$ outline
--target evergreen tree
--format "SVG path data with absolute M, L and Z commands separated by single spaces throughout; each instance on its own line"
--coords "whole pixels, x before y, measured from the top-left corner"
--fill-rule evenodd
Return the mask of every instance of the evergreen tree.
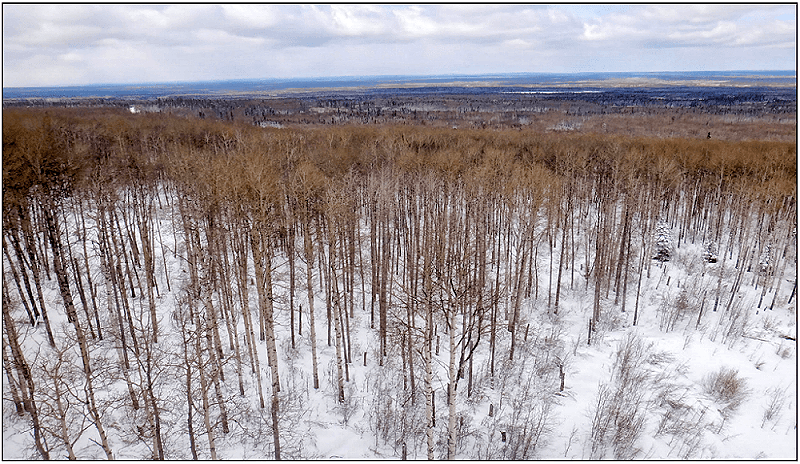
M 655 234 L 655 255 L 653 259 L 663 262 L 669 261 L 671 258 L 673 246 L 673 242 L 670 227 L 666 221 L 661 220 L 657 223 Z
M 717 253 L 718 253 L 717 248 L 717 244 L 712 241 L 707 244 L 702 254 L 702 258 L 709 263 L 716 263 L 718 258 Z
M 766 245 L 764 248 L 759 260 L 759 274 L 764 275 L 768 274 L 771 270 L 772 266 L 771 251 L 771 245 Z

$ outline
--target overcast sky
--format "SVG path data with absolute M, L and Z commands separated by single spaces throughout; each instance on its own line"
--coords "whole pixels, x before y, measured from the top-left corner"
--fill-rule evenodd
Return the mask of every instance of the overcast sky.
M 266 5 L 244 4 L 200 5 L 3 5 L 3 87 L 41 86 L 238 79 L 374 75 L 475 74 L 521 72 L 563 72 L 775 70 L 796 70 L 796 5 L 632 5 L 422 5 Z

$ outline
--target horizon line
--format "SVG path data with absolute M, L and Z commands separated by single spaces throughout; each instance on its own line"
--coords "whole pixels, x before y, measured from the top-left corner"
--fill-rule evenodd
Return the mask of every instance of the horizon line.
M 318 81 L 333 81 L 351 79 L 359 80 L 380 79 L 420 79 L 464 77 L 469 78 L 484 78 L 491 77 L 500 78 L 508 76 L 544 76 L 577 75 L 670 74 L 703 73 L 722 73 L 726 74 L 735 73 L 764 73 L 773 72 L 794 74 L 778 77 L 787 78 L 796 77 L 796 69 L 742 69 L 738 70 L 648 71 L 588 71 L 566 72 L 498 72 L 476 73 L 409 74 L 388 74 L 324 76 L 272 77 L 252 77 L 246 78 L 212 79 L 134 82 L 126 83 L 116 82 L 35 86 L 3 86 L 2 89 L 41 89 L 64 88 L 105 87 L 130 87 L 176 85 L 207 83 L 246 82 Z

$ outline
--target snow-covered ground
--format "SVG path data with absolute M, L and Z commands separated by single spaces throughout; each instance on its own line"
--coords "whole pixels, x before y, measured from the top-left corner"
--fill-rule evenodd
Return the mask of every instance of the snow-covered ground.
M 458 383 L 456 412 L 460 418 L 456 457 L 466 459 L 583 459 L 629 457 L 640 459 L 797 459 L 797 403 L 796 298 L 787 304 L 796 276 L 794 265 L 787 266 L 774 309 L 764 309 L 772 301 L 774 289 L 766 293 L 761 309 L 757 307 L 762 288 L 754 289 L 750 272 L 728 311 L 726 298 L 712 311 L 717 278 L 724 263 L 704 263 L 701 244 L 682 243 L 671 262 L 652 264 L 642 283 L 637 325 L 633 325 L 636 277 L 631 273 L 625 313 L 612 297 L 602 299 L 603 321 L 587 344 L 587 322 L 592 316 L 593 289 L 575 269 L 573 283 L 566 268 L 558 314 L 547 309 L 548 256 L 539 254 L 539 298 L 527 298 L 522 307 L 520 327 L 527 330 L 513 361 L 507 361 L 511 334 L 503 328 L 498 331 L 494 378 L 489 373 L 488 337 L 482 339 L 474 357 L 471 390 L 466 377 Z M 350 323 L 352 354 L 344 404 L 337 403 L 335 348 L 326 344 L 324 291 L 315 288 L 320 378 L 320 389 L 313 389 L 307 313 L 294 350 L 289 341 L 288 262 L 282 253 L 273 260 L 278 351 L 281 386 L 280 429 L 283 457 L 309 459 L 398 459 L 405 448 L 409 459 L 426 459 L 425 402 L 421 353 L 415 353 L 416 390 L 413 401 L 399 353 L 399 340 L 392 340 L 384 366 L 378 364 L 379 345 L 376 330 L 370 328 L 370 310 L 361 306 L 361 283 L 356 279 L 356 309 Z M 188 273 L 185 259 L 182 232 L 173 233 L 173 217 L 166 206 L 158 215 L 172 289 L 167 291 L 159 239 L 155 241 L 156 278 L 159 283 L 158 311 L 162 335 L 155 349 L 158 369 L 157 396 L 167 459 L 191 459 L 186 419 L 187 413 L 180 332 L 171 316 Z M 235 363 L 224 340 L 226 363 L 223 392 L 231 430 L 226 434 L 215 428 L 217 456 L 224 459 L 272 459 L 272 420 L 269 412 L 270 378 L 265 342 L 258 342 L 266 408 L 260 409 L 249 359 L 243 360 L 245 396 L 239 396 Z M 152 440 L 137 437 L 136 426 L 144 424 L 144 412 L 131 409 L 124 380 L 117 377 L 102 378 L 120 365 L 111 328 L 106 339 L 89 342 L 97 379 L 95 384 L 115 459 L 150 458 Z M 29 418 L 16 416 L 4 376 L 3 459 L 37 458 Z M 442 326 L 434 366 L 436 458 L 445 457 L 447 444 L 447 339 Z M 30 328 L 19 305 L 12 309 L 28 362 L 44 386 L 44 372 L 53 362 L 42 327 Z M 60 344 L 74 331 L 66 321 L 55 277 L 44 281 L 52 325 Z M 712 375 L 725 369 L 735 370 L 743 400 L 735 408 L 707 388 Z M 94 426 L 76 422 L 78 459 L 105 459 Z M 614 439 L 614 421 L 630 412 L 635 420 L 628 449 Z M 199 458 L 210 457 L 200 411 L 193 412 Z M 638 357 L 628 368 L 635 375 L 626 383 L 616 374 L 626 347 Z M 303 260 L 299 259 L 295 306 L 307 309 Z M 94 250 L 90 249 L 100 308 L 105 307 L 104 282 Z M 688 310 L 667 324 L 665 314 L 684 293 Z M 135 298 L 128 297 L 136 312 L 147 314 L 146 294 L 140 291 Z M 50 435 L 51 458 L 66 458 L 64 447 Z M 729 289 L 734 277 L 730 259 L 725 265 L 723 284 Z M 249 285 L 251 311 L 257 307 L 257 293 L 253 284 Z M 563 366 L 565 389 L 559 390 L 559 365 Z M 239 316 L 239 338 L 244 347 L 244 324 Z M 597 404 L 622 407 L 621 411 L 599 408 Z M 80 357 L 70 353 L 80 375 Z M 80 253 L 74 234 L 70 236 L 76 253 Z M 535 440 L 521 443 L 514 440 L 524 436 Z M 698 323 L 698 307 L 702 304 L 704 312 Z M 702 290 L 708 290 L 708 298 L 702 303 Z

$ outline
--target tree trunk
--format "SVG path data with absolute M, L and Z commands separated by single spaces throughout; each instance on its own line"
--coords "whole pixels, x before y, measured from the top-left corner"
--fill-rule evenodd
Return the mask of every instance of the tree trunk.
M 3 368 L 6 374 L 7 380 L 7 385 L 8 385 L 12 395 L 12 399 L 18 416 L 23 416 L 25 412 L 25 408 L 22 397 L 21 397 L 17 386 L 18 382 L 11 369 L 12 365 L 6 354 L 6 348 L 8 344 L 4 337 L 2 340 L 2 354 Z
M 86 381 L 86 392 L 90 416 L 99 434 L 101 441 L 101 445 L 108 459 L 113 459 L 113 455 L 111 450 L 96 406 L 92 384 L 92 375 L 88 350 L 86 339 L 75 310 L 71 293 L 63 265 L 63 254 L 57 226 L 51 207 L 43 210 L 49 238 L 53 252 L 53 263 L 63 301 L 66 309 L 68 321 L 72 322 L 75 329 L 83 364 Z
M 313 275 L 313 267 L 314 259 L 313 248 L 311 240 L 311 227 L 309 217 L 304 217 L 304 245 L 306 265 L 306 278 L 307 294 L 309 310 L 309 330 L 312 353 L 312 371 L 314 388 L 319 390 L 319 380 L 317 354 L 314 306 Z
M 34 384 L 30 369 L 24 357 L 19 341 L 14 322 L 10 315 L 11 305 L 7 293 L 5 282 L 3 282 L 2 298 L 3 298 L 2 310 L 4 323 L 4 328 L 7 336 L 8 344 L 11 350 L 14 365 L 21 379 L 20 383 L 22 388 L 22 399 L 26 410 L 31 416 L 35 446 L 44 460 L 50 460 L 49 453 L 43 441 L 42 432 L 37 408 L 34 395 Z
M 286 254 L 288 258 L 290 275 L 289 290 L 290 331 L 291 341 L 291 345 L 294 350 L 296 346 L 295 333 L 295 313 L 294 306 L 295 284 L 295 222 L 292 213 L 291 205 L 287 210 L 288 215 L 287 222 Z
M 338 398 L 339 403 L 344 403 L 345 398 L 343 374 L 342 347 L 344 344 L 344 336 L 341 325 L 341 310 L 340 299 L 338 291 L 337 277 L 335 267 L 336 258 L 335 253 L 335 239 L 333 236 L 333 226 L 331 223 L 328 228 L 329 259 L 328 261 L 330 267 L 328 275 L 330 280 L 331 296 L 333 308 L 333 312 L 335 336 L 334 342 L 336 355 Z
M 120 344 L 115 343 L 115 345 L 121 365 L 121 369 L 127 385 L 129 394 L 134 410 L 139 410 L 139 403 L 130 379 L 130 364 L 128 356 L 128 351 L 123 319 L 119 305 L 114 274 L 112 257 L 109 246 L 104 218 L 105 214 L 102 209 L 98 214 L 100 218 L 99 239 L 101 270 L 105 282 L 107 310 L 112 322 L 112 327 L 115 323 L 118 327 Z
M 206 310 L 205 317 L 205 338 L 207 347 L 209 354 L 209 362 L 211 366 L 211 380 L 214 386 L 216 398 L 220 412 L 220 417 L 223 433 L 227 434 L 229 430 L 226 407 L 221 392 L 220 382 L 225 380 L 222 374 L 222 359 L 218 357 L 214 344 L 213 328 L 216 327 L 217 322 L 214 316 L 215 310 L 211 301 L 211 292 L 207 289 L 203 298 L 203 302 Z M 205 286 L 206 289 L 210 287 Z
M 150 234 L 151 223 L 153 215 L 152 206 L 149 202 L 146 206 L 139 204 L 134 199 L 134 210 L 140 210 L 136 218 L 142 242 L 142 249 L 144 257 L 145 275 L 145 280 L 153 339 L 153 343 L 158 343 L 158 320 L 156 310 L 154 291 L 155 277 L 155 269 L 152 245 Z
M 245 330 L 246 342 L 248 346 L 248 355 L 251 361 L 251 373 L 255 374 L 260 404 L 260 409 L 265 407 L 258 351 L 255 340 L 254 325 L 251 319 L 251 312 L 249 306 L 247 279 L 248 267 L 247 237 L 250 235 L 244 232 L 238 236 L 234 235 L 234 249 L 238 258 L 237 261 L 237 271 L 239 295 L 242 313 L 245 325 Z M 242 223 L 242 229 L 246 229 Z
M 562 225 L 562 232 L 559 262 L 558 271 L 558 275 L 556 281 L 556 291 L 554 307 L 554 314 L 558 314 L 558 308 L 560 300 L 561 284 L 562 274 L 565 255 L 566 238 L 567 226 L 566 216 Z
M 34 321 L 33 325 L 40 316 L 27 273 L 26 268 L 27 262 L 22 251 L 17 239 L 15 237 L 16 231 L 8 231 L 11 238 L 12 245 L 19 264 L 19 269 L 28 297 L 28 301 L 30 304 L 33 314 Z M 10 254 L 7 249 L 6 240 L 6 234 L 2 236 L 3 248 L 9 262 L 13 271 L 13 262 Z M 22 294 L 21 289 L 19 294 Z
M 279 420 L 279 398 L 280 386 L 278 372 L 276 342 L 274 330 L 272 284 L 272 245 L 267 243 L 269 239 L 263 236 L 263 232 L 256 229 L 253 239 L 257 255 L 254 260 L 256 264 L 256 273 L 263 276 L 259 285 L 260 302 L 263 306 L 261 312 L 264 318 L 267 352 L 267 356 L 271 371 L 272 397 L 271 410 L 275 459 L 280 461 Z
M 19 293 L 21 301 L 28 317 L 31 326 L 35 327 L 37 315 L 35 317 L 31 310 L 20 283 L 20 279 L 15 266 L 8 252 L 5 239 L 3 235 L 2 242 L 3 250 L 8 260 L 10 271 L 11 269 L 12 276 Z M 35 312 L 35 305 L 33 305 L 34 310 Z
M 456 371 L 456 349 L 455 334 L 456 330 L 455 323 L 455 308 L 451 307 L 448 313 L 449 337 L 449 369 L 448 398 L 448 443 L 447 460 L 455 460 L 456 434 L 456 386 L 458 379 Z
M 190 447 L 193 461 L 198 459 L 197 450 L 193 421 L 193 411 L 195 408 L 193 400 L 191 360 L 194 358 L 189 354 L 190 339 L 191 335 L 187 326 L 186 321 L 183 316 L 179 315 L 176 310 L 173 317 L 178 323 L 182 339 L 183 355 L 183 360 L 185 371 L 185 384 L 187 404 L 187 427 L 190 443 Z M 199 360 L 200 353 L 195 354 Z
M 217 458 L 214 432 L 212 426 L 210 414 L 210 402 L 208 396 L 208 383 L 206 377 L 202 353 L 201 338 L 200 334 L 201 326 L 199 315 L 199 311 L 189 311 L 195 315 L 193 321 L 196 332 L 194 336 L 195 340 L 195 349 L 198 366 L 198 372 L 200 381 L 204 422 L 209 446 L 210 455 L 212 460 L 216 460 Z M 192 306 L 193 302 L 189 301 L 189 305 Z
M 31 225 L 24 208 L 19 208 L 21 229 L 24 237 L 34 284 L 36 288 L 42 319 L 45 324 L 45 328 L 51 348 L 56 346 L 50 325 L 46 307 L 44 301 L 41 280 L 41 275 L 42 269 L 37 258 L 35 239 L 31 230 Z M 12 234 L 11 236 L 13 245 L 17 254 L 21 255 L 20 245 L 13 228 L 11 229 Z M 47 263 L 40 263 L 45 265 Z
M 434 460 L 434 437 L 435 417 L 433 409 L 434 396 L 433 383 L 433 354 L 432 349 L 434 325 L 433 320 L 432 269 L 432 259 L 431 226 L 430 222 L 431 214 L 426 207 L 425 234 L 423 244 L 424 256 L 423 283 L 425 302 L 425 337 L 423 350 L 425 365 L 426 413 L 426 426 L 427 456 L 428 460 Z
M 387 354 L 387 313 L 388 309 L 387 290 L 388 281 L 391 277 L 389 273 L 390 255 L 389 249 L 390 245 L 389 220 L 385 204 L 382 209 L 384 211 L 381 217 L 383 222 L 381 227 L 382 231 L 381 236 L 380 280 L 379 301 L 379 327 L 380 349 L 380 363 L 381 367 Z

